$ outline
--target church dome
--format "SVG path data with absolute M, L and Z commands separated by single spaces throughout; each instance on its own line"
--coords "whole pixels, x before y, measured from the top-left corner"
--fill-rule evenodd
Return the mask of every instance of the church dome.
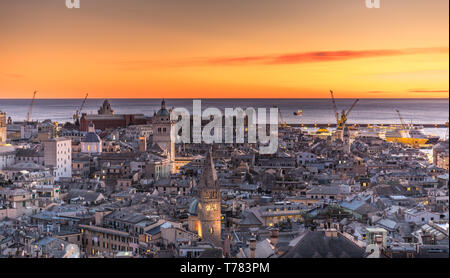
M 193 201 L 192 201 L 189 207 L 189 215 L 196 216 L 197 216 L 198 212 L 198 200 L 196 199 Z
M 157 116 L 161 116 L 168 117 L 170 115 L 167 109 L 161 109 L 157 112 Z
M 82 138 L 82 142 L 89 143 L 98 143 L 100 142 L 100 138 L 96 133 L 90 132 L 89 133 L 88 132 L 84 138 Z
M 157 113 L 156 115 L 162 117 L 166 117 L 170 116 L 170 114 L 168 110 L 166 108 L 166 104 L 164 99 L 161 104 L 161 108 Z

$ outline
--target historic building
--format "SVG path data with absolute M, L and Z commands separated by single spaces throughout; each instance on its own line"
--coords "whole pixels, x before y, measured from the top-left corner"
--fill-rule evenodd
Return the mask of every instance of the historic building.
M 98 115 L 112 115 L 114 114 L 114 110 L 112 110 L 111 106 L 108 100 L 105 100 L 103 104 L 98 111 Z
M 91 121 L 95 126 L 98 129 L 104 130 L 108 129 L 125 128 L 132 125 L 145 125 L 148 121 L 147 117 L 143 114 L 114 114 L 114 113 L 108 100 L 105 100 L 103 104 L 99 109 L 97 115 L 91 114 L 83 113 L 80 120 L 80 131 L 88 131 Z
M 6 119 L 6 113 L 0 111 L 0 144 L 5 144 L 7 139 Z
M 190 212 L 197 215 L 198 221 L 195 226 L 199 236 L 204 240 L 212 243 L 217 246 L 221 246 L 221 202 L 220 187 L 217 176 L 211 151 L 209 151 L 206 156 L 204 168 L 197 187 L 198 196 L 198 200 L 192 204 Z
M 82 138 L 81 143 L 81 153 L 92 154 L 98 154 L 102 153 L 103 146 L 102 145 L 102 141 L 95 131 L 95 127 L 93 123 L 90 123 L 89 126 L 88 133 Z
M 166 104 L 164 99 L 161 104 L 161 109 L 153 115 L 152 125 L 153 129 L 152 144 L 159 146 L 160 149 L 162 149 L 169 159 L 172 164 L 173 172 L 175 171 L 175 141 L 172 137 L 171 132 L 174 123 L 170 117 L 170 111 L 166 109 Z

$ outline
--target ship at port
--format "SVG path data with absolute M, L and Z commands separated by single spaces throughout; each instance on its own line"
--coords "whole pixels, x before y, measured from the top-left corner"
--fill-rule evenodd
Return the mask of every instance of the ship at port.
M 386 141 L 399 143 L 410 146 L 415 147 L 428 147 L 438 143 L 440 139 L 438 136 L 428 135 L 425 134 L 423 126 L 406 125 L 401 114 L 399 110 L 396 111 L 402 124 L 398 126 L 394 126 L 386 131 L 385 136 Z

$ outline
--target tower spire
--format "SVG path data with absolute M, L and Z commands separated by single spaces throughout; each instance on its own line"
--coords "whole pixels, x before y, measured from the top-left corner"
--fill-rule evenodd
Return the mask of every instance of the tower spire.
M 203 188 L 208 187 L 210 188 L 213 187 L 215 188 L 220 186 L 219 185 L 217 175 L 212 154 L 212 149 L 210 148 L 207 153 L 205 158 L 203 170 L 202 174 L 200 178 L 198 186 Z

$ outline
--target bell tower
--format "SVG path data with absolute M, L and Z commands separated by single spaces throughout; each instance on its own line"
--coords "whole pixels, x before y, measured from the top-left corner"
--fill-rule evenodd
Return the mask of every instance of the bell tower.
M 172 137 L 171 131 L 173 127 L 174 123 L 170 117 L 170 111 L 166 107 L 166 103 L 164 99 L 161 104 L 161 109 L 156 113 L 154 115 L 152 123 L 153 127 L 153 137 L 152 139 L 153 143 L 157 143 L 160 147 L 162 149 L 166 152 L 172 164 L 172 172 L 174 171 L 175 151 L 175 141 Z
M 200 224 L 199 235 L 203 240 L 210 242 L 216 245 L 217 247 L 222 246 L 221 237 L 221 200 L 220 189 L 212 155 L 212 150 L 209 150 L 206 156 L 202 174 L 199 181 L 198 186 L 199 203 L 198 208 L 198 212 Z

